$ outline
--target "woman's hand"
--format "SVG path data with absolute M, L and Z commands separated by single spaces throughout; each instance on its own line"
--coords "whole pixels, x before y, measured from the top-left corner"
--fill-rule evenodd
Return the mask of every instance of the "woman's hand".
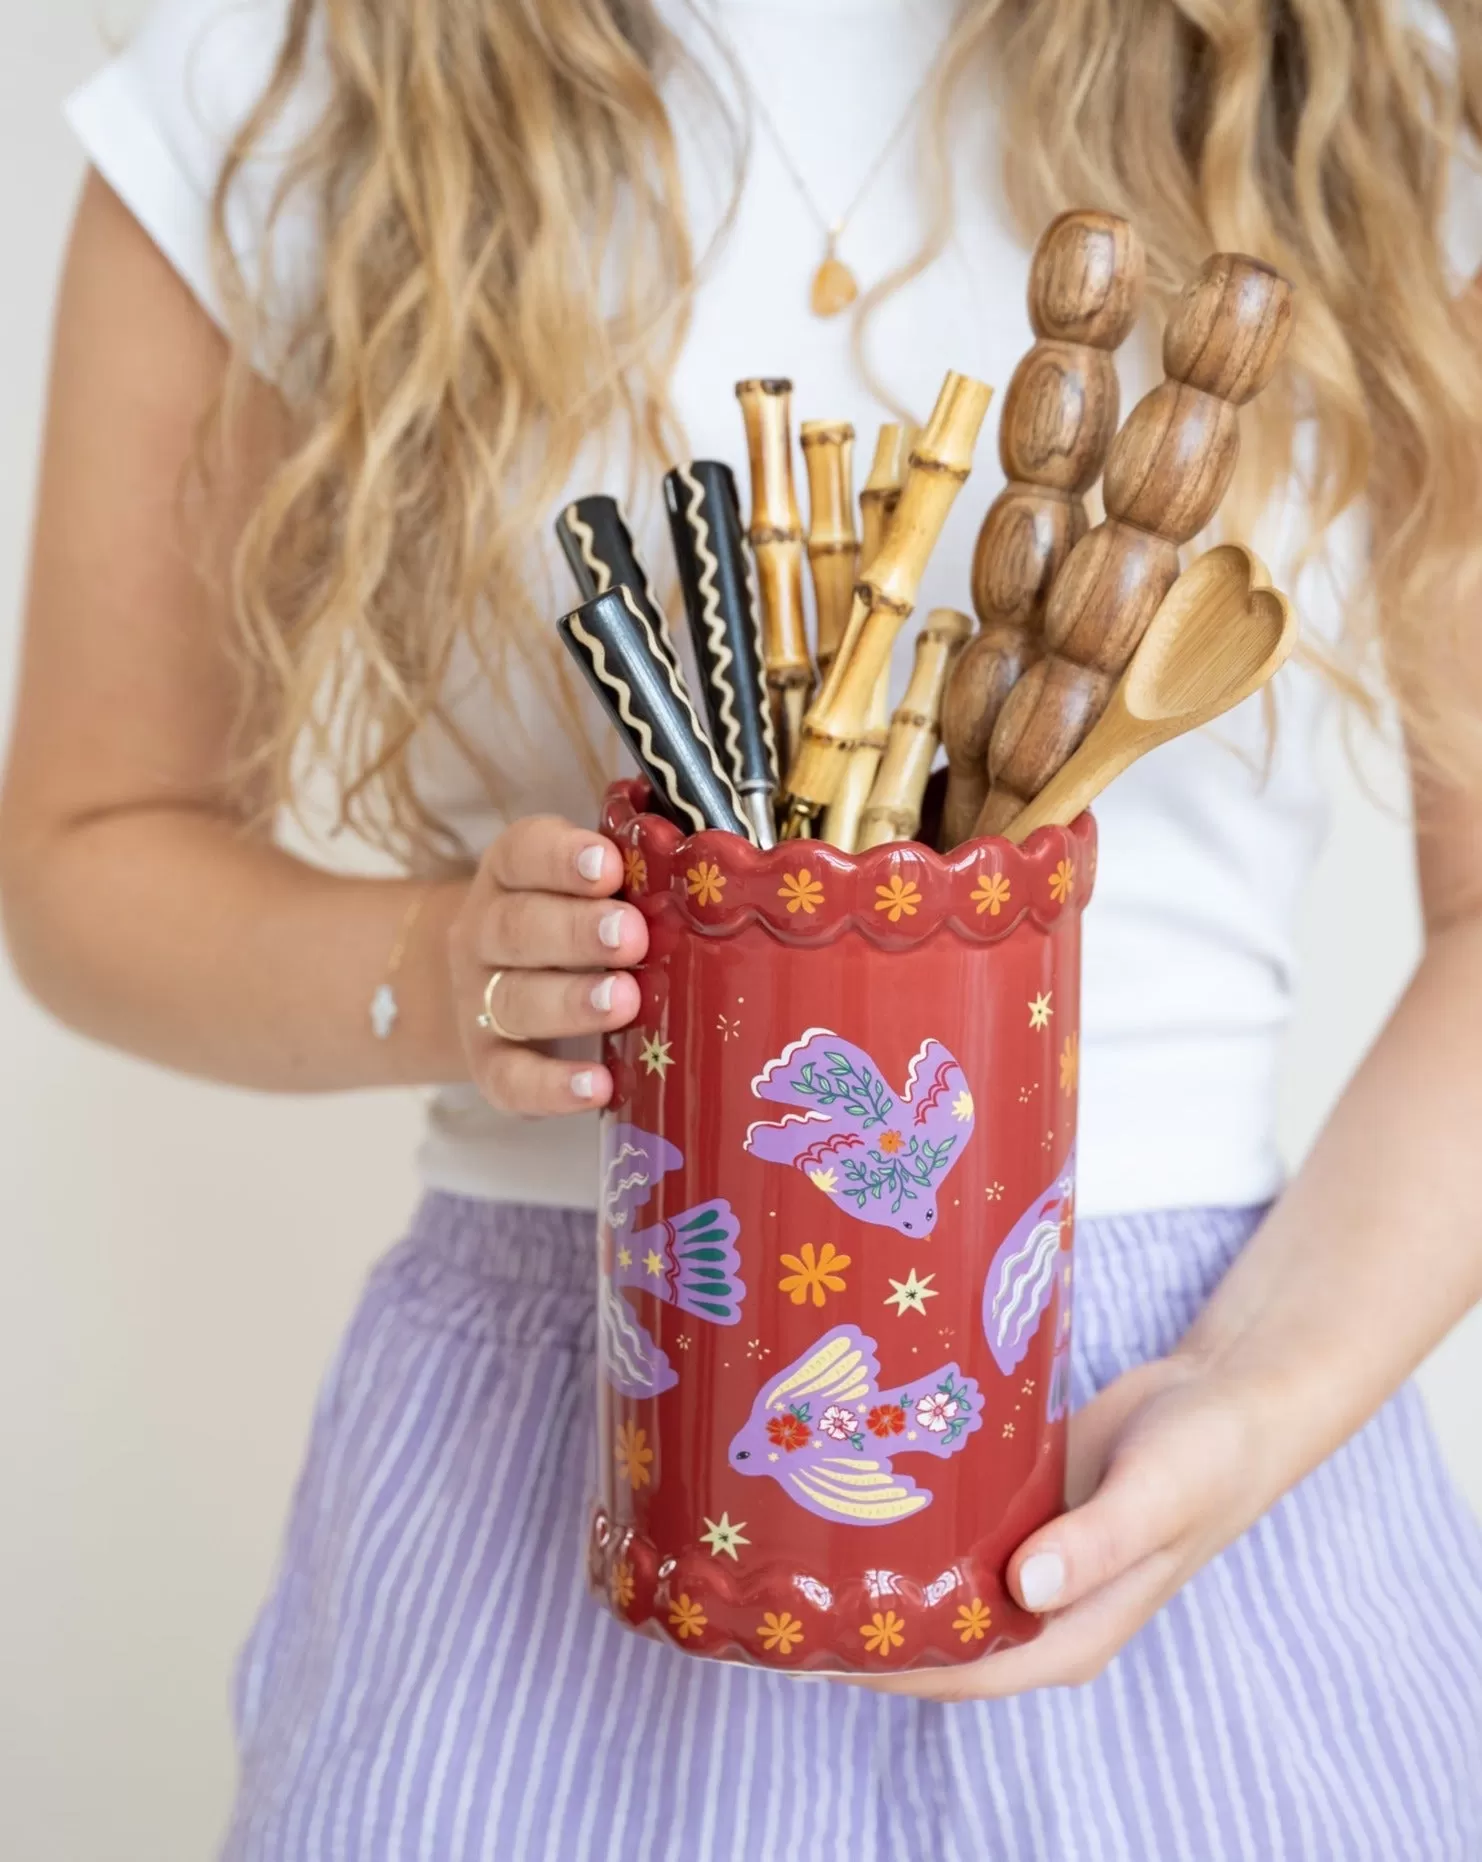
M 960 1668 L 867 1683 L 885 1691 L 944 1701 L 983 1699 L 1093 1679 L 1139 1628 L 1207 1561 L 1237 1537 L 1283 1491 L 1293 1476 L 1269 1446 L 1282 1438 L 1271 1426 L 1267 1398 L 1250 1387 L 1237 1387 L 1195 1358 L 1176 1355 L 1132 1370 L 1102 1391 L 1069 1422 L 1068 1512 L 1026 1539 L 1009 1562 L 1010 1586 L 1024 1607 L 1048 1614 L 1047 1626 L 1035 1641 Z
M 591 1110 L 605 1105 L 613 1088 L 608 1070 L 598 1062 L 559 1060 L 541 1052 L 535 1044 L 622 1028 L 638 1014 L 639 986 L 625 971 L 644 957 L 648 940 L 642 913 L 612 898 L 622 882 L 622 858 L 612 842 L 557 817 L 527 817 L 512 824 L 489 846 L 449 931 L 449 950 L 456 1014 L 471 1076 L 492 1105 L 505 1112 L 544 1117 Z M 500 972 L 489 1004 L 504 1035 L 478 1027 L 489 977 Z

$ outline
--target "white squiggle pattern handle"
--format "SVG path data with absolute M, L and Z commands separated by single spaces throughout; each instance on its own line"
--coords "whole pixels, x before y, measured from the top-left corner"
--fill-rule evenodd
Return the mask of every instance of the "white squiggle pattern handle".
M 703 511 L 703 487 L 688 465 L 676 468 L 676 476 L 690 496 L 683 514 L 690 527 L 696 554 L 703 568 L 697 587 L 704 604 L 701 618 L 712 653 L 707 682 L 719 692 L 718 714 L 725 733 L 725 750 L 732 774 L 739 778 L 743 774 L 740 737 L 740 721 L 736 711 L 736 693 L 728 673 L 735 659 L 726 637 L 725 621 L 720 609 L 719 560 L 710 544 L 710 528 Z
M 598 680 L 614 694 L 620 716 L 641 745 L 647 771 L 657 773 L 661 778 L 666 800 L 691 826 L 691 831 L 702 831 L 709 825 L 700 810 L 684 798 L 680 791 L 678 771 L 658 752 L 648 720 L 634 714 L 630 689 L 626 680 L 608 667 L 605 642 L 585 626 L 576 613 L 567 621 L 571 632 L 589 651 L 592 669 Z M 655 665 L 662 665 L 662 656 L 655 653 Z M 633 613 L 640 612 L 630 603 Z

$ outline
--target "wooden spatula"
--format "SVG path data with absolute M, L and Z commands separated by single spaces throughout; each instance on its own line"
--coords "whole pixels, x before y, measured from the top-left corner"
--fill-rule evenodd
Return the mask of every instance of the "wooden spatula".
M 1220 544 L 1203 555 L 1174 582 L 1152 619 L 1106 709 L 1081 746 L 1005 830 L 1006 839 L 1020 843 L 1040 825 L 1068 825 L 1107 785 L 1146 752 L 1219 716 L 1263 686 L 1288 657 L 1296 641 L 1298 624 L 1285 597 L 1271 587 L 1265 567 L 1251 551 L 1238 544 Z

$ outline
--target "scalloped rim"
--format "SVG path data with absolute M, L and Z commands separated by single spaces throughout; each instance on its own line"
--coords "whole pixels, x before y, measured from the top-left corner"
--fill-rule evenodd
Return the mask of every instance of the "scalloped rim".
M 953 1668 L 1033 1639 L 1039 1632 L 1037 1624 L 1022 1635 L 1000 1630 L 989 1638 L 964 1640 L 951 1617 L 964 1606 L 961 1591 L 926 1603 L 927 1584 L 896 1574 L 902 1588 L 885 1597 L 874 1594 L 860 1571 L 828 1585 L 829 1606 L 799 1596 L 795 1570 L 777 1565 L 742 1574 L 700 1565 L 697 1557 L 665 1558 L 650 1536 L 631 1526 L 614 1530 L 600 1502 L 593 1506 L 588 1522 L 587 1577 L 590 1593 L 627 1629 L 687 1653 L 779 1673 L 849 1677 Z M 757 1634 L 740 1633 L 735 1618 L 768 1611 L 806 1611 L 814 1620 L 797 1654 L 768 1652 Z M 892 1609 L 911 1632 L 911 1650 L 897 1658 L 873 1656 L 857 1645 L 859 1618 Z M 665 1619 L 678 1589 L 708 1614 L 701 1637 L 680 1637 Z M 974 1595 L 1001 1590 L 993 1563 L 974 1549 L 956 1562 Z M 635 1592 L 624 1607 L 612 1595 L 613 1570 L 618 1561 L 628 1564 Z M 821 1643 L 816 1626 L 826 1629 Z
M 947 929 L 972 942 L 993 943 L 1010 935 L 1026 918 L 1042 932 L 1088 904 L 1095 883 L 1097 836 L 1093 817 L 1085 812 L 1071 826 L 1038 828 L 1021 847 L 998 836 L 973 839 L 946 856 L 920 842 L 894 842 L 853 855 L 816 840 L 789 841 L 765 851 L 722 829 L 686 835 L 668 818 L 645 811 L 650 786 L 640 778 L 617 781 L 607 790 L 600 827 L 626 855 L 625 897 L 646 911 L 673 911 L 706 936 L 730 936 L 757 922 L 788 943 L 822 943 L 852 928 L 889 949 L 909 948 Z

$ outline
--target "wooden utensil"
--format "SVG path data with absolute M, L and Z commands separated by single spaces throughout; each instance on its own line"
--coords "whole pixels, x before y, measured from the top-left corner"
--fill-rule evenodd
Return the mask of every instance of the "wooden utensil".
M 916 639 L 912 677 L 890 723 L 888 740 L 863 817 L 857 846 L 862 849 L 914 837 L 920 820 L 922 799 L 939 739 L 942 699 L 955 662 L 973 631 L 970 616 L 942 607 L 929 613 Z
M 822 838 L 845 852 L 856 849 L 861 820 L 888 740 L 890 666 L 888 661 L 876 680 L 863 732 L 850 748 L 843 779 L 822 820 Z M 860 494 L 861 546 L 858 566 L 867 570 L 877 554 L 897 503 L 915 430 L 903 423 L 886 423 L 880 428 L 870 472 Z
M 676 678 L 662 655 L 648 619 L 630 589 L 624 585 L 601 594 L 559 620 L 560 635 L 654 791 L 656 804 L 688 834 L 715 827 L 755 840 L 741 801 L 692 705 L 682 681 Z
M 850 747 L 864 733 L 876 682 L 888 665 L 895 637 L 913 609 L 922 573 L 952 506 L 970 471 L 975 445 L 993 391 L 986 384 L 949 371 L 929 420 L 913 447 L 899 501 L 881 548 L 857 586 L 848 626 L 827 679 L 804 723 L 801 748 L 789 771 L 780 825 L 784 838 L 806 835 L 818 813 L 833 799 L 842 781 Z
M 1221 715 L 1262 687 L 1285 662 L 1297 641 L 1298 623 L 1285 597 L 1270 587 L 1266 570 L 1254 553 L 1237 544 L 1222 544 L 1204 554 L 1176 580 L 1152 619 L 1108 705 L 1074 754 L 1004 831 L 1009 841 L 1020 842 L 1041 825 L 1068 825 L 1117 776 L 1148 751 Z
M 1024 673 L 1003 704 L 989 747 L 992 788 L 975 825 L 978 834 L 1001 832 L 1077 748 L 1104 709 L 1116 681 L 1178 573 L 1178 548 L 1209 524 L 1228 486 L 1238 457 L 1238 409 L 1268 383 L 1284 352 L 1292 321 L 1292 286 L 1276 272 L 1250 257 L 1229 253 L 1211 256 L 1178 300 L 1163 339 L 1164 381 L 1139 402 L 1112 443 L 1103 482 L 1107 519 L 1076 543 L 1052 585 L 1045 618 L 1046 655 Z
M 820 678 L 826 675 L 848 621 L 859 557 L 859 538 L 854 524 L 853 467 L 854 427 L 846 422 L 804 421 L 799 430 L 809 488 L 809 517 L 806 546 L 815 600 L 816 632 L 815 655 Z
M 1061 214 L 1045 231 L 1030 262 L 1028 316 L 1037 340 L 1016 368 L 1006 394 L 999 430 L 999 456 L 1007 482 L 990 506 L 979 533 L 972 567 L 972 601 L 982 628 L 955 662 L 941 717 L 949 772 L 941 844 L 949 849 L 970 835 L 989 786 L 988 747 L 997 716 L 1009 690 L 1039 652 L 1044 610 L 1054 576 L 1088 525 L 1083 496 L 1097 479 L 1118 424 L 1120 391 L 1112 354 L 1126 338 L 1140 311 L 1145 272 L 1143 246 L 1128 222 L 1108 213 L 1086 210 Z
M 669 625 L 653 592 L 649 576 L 636 551 L 631 530 L 617 500 L 602 493 L 577 499 L 564 508 L 555 522 L 556 533 L 584 602 L 617 586 L 629 587 L 655 638 L 656 645 L 676 679 L 683 681 L 681 665 Z
M 763 672 L 760 635 L 734 477 L 728 465 L 714 461 L 695 461 L 668 472 L 664 482 L 666 507 L 711 736 L 740 794 L 759 846 L 774 845 L 772 801 L 778 782 L 776 746 Z
M 791 435 L 791 382 L 784 379 L 750 379 L 735 385 L 746 431 L 752 495 L 749 535 L 757 570 L 766 676 L 782 768 L 788 767 L 799 745 L 803 719 L 814 684 L 814 671 L 808 649 L 802 581 L 804 539 L 794 480 Z

